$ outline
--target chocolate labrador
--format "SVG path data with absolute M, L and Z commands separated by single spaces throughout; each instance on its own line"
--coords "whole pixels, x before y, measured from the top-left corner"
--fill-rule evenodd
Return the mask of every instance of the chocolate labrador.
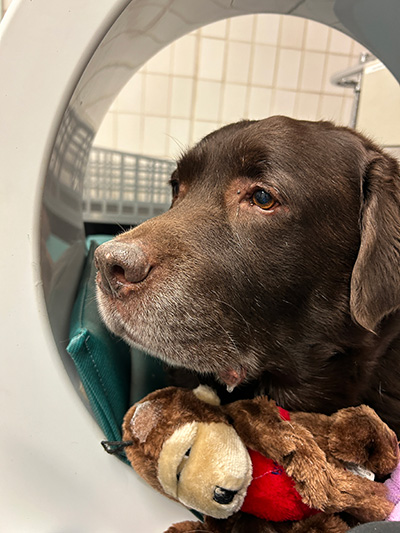
M 326 122 L 308 122 L 277 116 L 258 121 L 241 121 L 212 132 L 181 157 L 171 178 L 173 200 L 171 210 L 99 246 L 95 259 L 98 270 L 98 302 L 103 320 L 114 333 L 174 366 L 182 367 L 201 374 L 211 374 L 231 389 L 247 382 L 255 393 L 266 393 L 286 409 L 331 413 L 336 409 L 365 402 L 373 407 L 400 435 L 400 176 L 397 162 L 367 139 L 355 131 Z

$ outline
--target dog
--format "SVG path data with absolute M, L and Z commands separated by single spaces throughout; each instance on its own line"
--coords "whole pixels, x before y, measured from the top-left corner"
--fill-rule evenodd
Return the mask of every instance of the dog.
M 101 317 L 112 332 L 171 365 L 202 375 L 212 375 L 230 390 L 246 385 L 253 394 L 267 394 L 285 409 L 332 413 L 337 409 L 362 403 L 370 405 L 400 436 L 400 173 L 397 161 L 356 131 L 324 121 L 312 122 L 277 116 L 257 121 L 241 121 L 212 132 L 181 156 L 171 179 L 173 201 L 169 211 L 116 237 L 96 250 L 98 301 Z

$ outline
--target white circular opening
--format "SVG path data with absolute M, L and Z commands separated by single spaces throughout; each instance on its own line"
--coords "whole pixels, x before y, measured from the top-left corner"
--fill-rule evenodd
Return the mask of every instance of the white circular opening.
M 145 1 L 129 3 L 108 30 L 95 49 L 68 102 L 56 135 L 44 186 L 41 232 L 42 274 L 50 323 L 65 366 L 77 389 L 80 390 L 80 382 L 70 358 L 65 352 L 70 316 L 86 252 L 82 213 L 82 195 L 85 171 L 93 140 L 108 110 L 123 87 L 147 61 L 182 36 L 211 23 L 228 19 L 234 21 L 245 15 L 260 13 L 288 14 L 292 17 L 301 17 L 305 21 L 316 21 L 340 31 L 361 42 L 373 52 L 386 52 L 385 63 L 397 69 L 391 53 L 387 53 L 388 44 L 398 35 L 383 30 L 384 26 L 392 27 L 392 18 L 382 14 L 372 2 L 361 12 L 359 6 L 339 1 L 333 5 L 329 2 L 294 2 L 254 1 L 250 2 L 238 1 L 223 5 L 210 0 L 199 5 L 188 2 L 161 2 L 157 5 Z M 204 134 L 227 121 L 227 113 L 220 110 L 219 102 L 214 103 L 217 118 L 209 119 L 204 115 L 196 124 L 195 117 L 191 117 L 191 138 L 185 139 L 186 143 L 197 139 Z M 279 95 L 275 97 L 274 105 L 255 113 L 260 98 L 255 95 L 251 101 L 248 97 L 246 110 L 249 118 L 260 118 L 261 114 L 285 114 L 285 105 L 289 114 L 293 116 L 294 96 L 291 105 L 282 104 L 279 108 Z M 277 29 L 265 19 L 260 25 L 261 31 L 273 33 Z M 369 33 L 372 16 L 379 16 L 380 25 L 375 24 L 373 33 Z M 198 75 L 189 64 L 182 64 L 181 69 Z M 336 118 L 333 112 L 330 117 L 322 107 L 319 118 Z M 350 115 L 349 103 L 342 113 L 345 118 Z M 214 73 L 222 66 L 215 57 Z M 147 137 L 153 135 L 149 118 Z M 153 87 L 153 97 L 157 99 L 157 87 Z M 146 120 L 145 107 L 140 120 Z M 117 223 L 127 223 L 123 216 Z M 144 157 L 150 154 L 143 147 Z M 281 57 L 280 67 L 286 65 Z M 327 77 L 326 66 L 322 75 Z M 281 68 L 277 75 L 282 77 Z M 240 118 L 233 115 L 232 120 Z M 297 51 L 289 50 L 293 55 Z M 287 72 L 290 67 L 289 57 Z

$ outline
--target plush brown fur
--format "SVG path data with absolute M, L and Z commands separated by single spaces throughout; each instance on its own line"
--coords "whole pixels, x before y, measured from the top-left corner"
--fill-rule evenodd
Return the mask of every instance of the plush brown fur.
M 131 420 L 138 407 L 146 402 L 150 402 L 152 411 L 144 413 L 146 418 L 154 418 L 148 423 L 153 425 L 151 430 L 142 443 L 136 439 L 137 446 L 128 447 L 125 452 L 137 473 L 158 491 L 163 492 L 157 477 L 156 470 L 161 449 L 164 443 L 174 432 L 180 426 L 187 422 L 200 421 L 209 423 L 214 422 L 226 421 L 224 414 L 217 407 L 201 402 L 190 392 L 184 389 L 176 388 L 166 388 L 151 393 L 129 410 L 124 419 L 123 431 L 125 440 L 130 440 L 132 436 Z
M 276 523 L 266 522 L 250 515 L 241 514 L 226 520 L 217 520 L 207 517 L 204 522 L 187 521 L 172 525 L 165 533 L 195 533 L 203 531 L 209 533 L 240 533 L 242 532 L 251 533 L 342 533 L 348 530 L 348 526 L 339 516 L 333 515 L 325 515 L 323 522 L 320 515 L 314 516 L 300 522 L 290 523 Z
M 345 465 L 352 463 L 368 468 L 379 478 L 393 471 L 399 460 L 397 437 L 377 416 L 369 407 L 363 406 L 344 409 L 330 416 L 311 413 L 292 413 L 289 421 L 282 420 L 274 402 L 262 396 L 251 400 L 242 400 L 223 406 L 208 403 L 189 390 L 172 387 L 153 393 L 131 408 L 125 416 L 123 427 L 123 440 L 133 442 L 126 449 L 127 456 L 135 470 L 158 491 L 163 492 L 157 473 L 158 460 L 164 443 L 178 428 L 191 421 L 211 423 L 216 422 L 232 425 L 246 446 L 256 450 L 280 464 L 293 479 L 297 490 L 306 504 L 324 512 L 305 520 L 292 523 L 273 523 L 239 512 L 224 521 L 206 517 L 205 522 L 186 522 L 172 526 L 167 532 L 209 531 L 217 533 L 250 531 L 254 533 L 281 532 L 301 533 L 317 531 L 321 532 L 342 533 L 350 528 L 337 514 L 344 511 L 360 522 L 384 520 L 390 513 L 394 505 L 386 499 L 386 485 L 359 476 L 346 469 Z M 149 427 L 142 432 L 141 425 L 146 426 L 146 419 Z

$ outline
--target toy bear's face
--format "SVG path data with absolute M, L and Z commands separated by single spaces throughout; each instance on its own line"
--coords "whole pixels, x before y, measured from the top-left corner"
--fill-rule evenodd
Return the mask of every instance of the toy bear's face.
M 250 457 L 243 443 L 233 428 L 224 423 L 208 423 L 192 422 L 179 427 L 164 444 L 158 461 L 158 478 L 165 492 L 185 505 L 207 515 L 217 518 L 226 518 L 240 509 L 251 480 L 252 470 Z
M 240 509 L 252 478 L 252 465 L 250 456 L 243 442 L 220 407 L 218 396 L 209 387 L 201 386 L 193 391 L 171 388 L 153 393 L 128 411 L 124 421 L 124 439 L 133 443 L 126 448 L 127 456 L 135 470 L 155 488 L 190 508 L 215 518 L 227 518 Z

